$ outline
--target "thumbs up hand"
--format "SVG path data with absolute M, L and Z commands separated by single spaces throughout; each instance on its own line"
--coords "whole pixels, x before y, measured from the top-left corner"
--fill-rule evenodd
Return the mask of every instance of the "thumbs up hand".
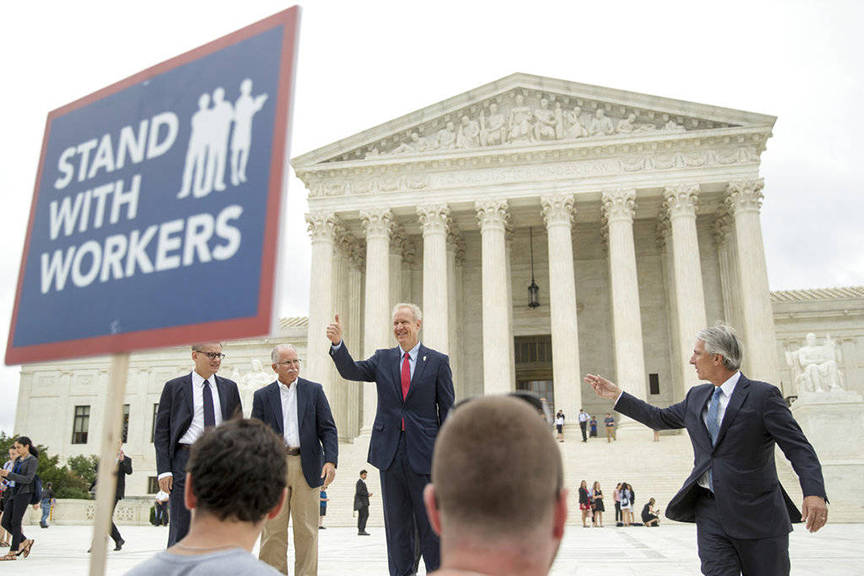
M 326 334 L 328 338 L 331 342 L 333 346 L 337 346 L 341 343 L 342 339 L 342 328 L 339 320 L 339 316 L 337 313 L 335 316 L 334 322 L 329 324 L 326 330 Z

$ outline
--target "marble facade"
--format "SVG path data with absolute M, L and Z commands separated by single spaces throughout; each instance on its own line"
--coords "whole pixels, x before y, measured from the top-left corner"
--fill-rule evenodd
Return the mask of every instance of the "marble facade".
M 353 443 L 361 466 L 377 402 L 374 384 L 341 381 L 328 355 L 324 327 L 339 313 L 349 349 L 358 357 L 395 345 L 390 328 L 390 311 L 397 301 L 414 301 L 424 309 L 423 342 L 450 354 L 457 398 L 512 390 L 539 381 L 551 382 L 549 400 L 571 417 L 582 407 L 598 416 L 611 408 L 581 384 L 586 371 L 609 375 L 633 393 L 661 406 L 677 402 L 696 379 L 687 363 L 696 330 L 720 320 L 733 324 L 743 339 L 747 376 L 776 383 L 787 397 L 799 395 L 796 375 L 787 363 L 813 331 L 821 344 L 829 334 L 839 349 L 837 365 L 848 391 L 864 392 L 864 288 L 769 292 L 759 213 L 762 197 L 771 188 L 759 176 L 760 155 L 772 133 L 774 117 L 517 73 L 293 159 L 294 170 L 308 188 L 311 270 L 309 318 L 283 320 L 277 337 L 228 343 L 222 373 L 240 383 L 248 412 L 252 390 L 272 380 L 268 354 L 274 343 L 291 342 L 304 360 L 303 376 L 324 384 L 348 458 Z M 15 427 L 64 457 L 96 452 L 109 362 L 105 358 L 23 366 Z M 132 355 L 126 401 L 130 407 L 128 452 L 137 462 L 128 493 L 142 496 L 155 469 L 151 414 L 164 382 L 192 368 L 187 348 Z M 89 444 L 70 444 L 76 405 L 90 405 Z M 526 371 L 521 343 L 531 339 L 550 350 Z M 538 308 L 528 307 L 532 272 L 540 288 Z

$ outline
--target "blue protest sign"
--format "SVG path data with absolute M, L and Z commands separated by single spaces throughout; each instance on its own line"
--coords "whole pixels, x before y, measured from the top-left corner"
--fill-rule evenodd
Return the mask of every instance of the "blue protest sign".
M 7 364 L 134 350 L 193 342 L 257 336 L 270 332 L 280 212 L 283 197 L 299 10 L 295 7 L 147 70 L 53 112 L 48 116 L 7 348 Z

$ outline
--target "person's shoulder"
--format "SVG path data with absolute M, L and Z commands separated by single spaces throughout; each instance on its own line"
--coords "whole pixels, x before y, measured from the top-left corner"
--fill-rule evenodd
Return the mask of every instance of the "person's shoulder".
M 299 386 L 305 387 L 319 391 L 323 391 L 323 387 L 320 383 L 300 377 L 298 380 Z
M 230 387 L 237 388 L 238 388 L 237 383 L 232 380 L 228 378 L 216 375 L 215 377 L 217 380 Z
M 174 388 L 183 385 L 184 383 L 191 382 L 191 371 L 185 374 L 169 380 L 164 384 L 164 388 Z
M 253 395 L 253 399 L 260 397 L 266 394 L 274 388 L 279 385 L 274 381 L 254 391 Z

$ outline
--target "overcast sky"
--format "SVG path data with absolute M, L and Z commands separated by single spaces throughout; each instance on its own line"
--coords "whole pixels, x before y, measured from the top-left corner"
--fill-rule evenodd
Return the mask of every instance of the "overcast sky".
M 861 65 L 863 8 L 854 2 L 738 2 L 710 3 L 659 1 L 607 2 L 374 2 L 314 0 L 303 6 L 293 130 L 293 155 L 300 154 L 517 71 L 778 116 L 774 134 L 761 160 L 766 195 L 762 217 L 771 290 L 864 284 L 863 163 L 858 142 L 864 130 L 864 73 Z M 6 2 L 0 10 L 0 50 L 4 80 L 0 92 L 0 192 L 4 201 L 0 215 L 0 344 L 5 344 L 47 112 L 127 76 L 290 6 L 279 2 L 150 1 L 146 2 Z M 294 270 L 301 270 L 279 306 L 284 316 L 307 314 L 309 251 L 303 218 L 306 190 L 292 174 L 286 211 L 287 245 Z M 12 432 L 18 384 L 18 367 L 0 368 L 0 430 Z

